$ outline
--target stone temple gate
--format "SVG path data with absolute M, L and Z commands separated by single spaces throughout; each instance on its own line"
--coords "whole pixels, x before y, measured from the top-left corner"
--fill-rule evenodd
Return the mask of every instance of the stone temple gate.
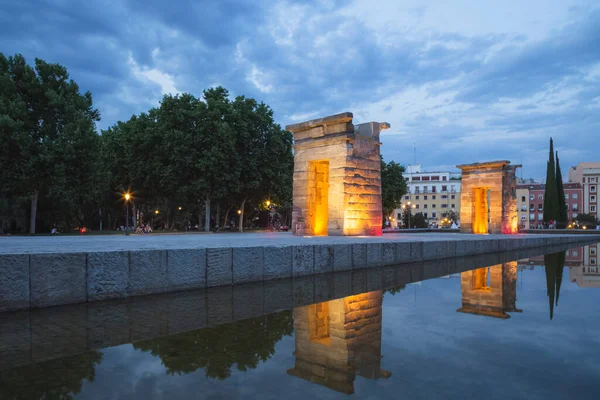
M 489 162 L 461 165 L 456 166 L 462 170 L 460 219 L 461 223 L 460 232 L 480 234 L 516 233 L 518 229 L 518 217 L 516 201 L 516 170 L 521 165 L 510 165 L 509 161 L 502 160 Z
M 390 128 L 388 123 L 369 122 L 357 125 L 352 124 L 353 114 L 347 112 L 287 126 L 285 127 L 294 134 L 294 161 L 292 231 L 294 235 L 381 235 L 382 219 L 380 150 L 380 130 Z
M 462 307 L 457 310 L 459 312 L 505 319 L 510 318 L 509 312 L 522 312 L 516 307 L 517 293 L 517 262 L 508 262 L 510 263 L 500 264 L 494 266 L 467 271 L 461 273 Z

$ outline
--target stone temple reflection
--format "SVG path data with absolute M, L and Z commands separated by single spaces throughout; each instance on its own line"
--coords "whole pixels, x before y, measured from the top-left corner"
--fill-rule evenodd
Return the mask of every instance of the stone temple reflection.
M 370 379 L 389 378 L 391 373 L 381 369 L 381 340 L 383 292 L 380 290 L 294 309 L 295 349 L 295 366 L 287 371 L 289 374 L 346 394 L 354 394 L 354 382 L 357 375 Z
M 509 312 L 523 312 L 516 305 L 517 262 L 511 262 L 464 272 L 461 273 L 462 307 L 457 310 L 459 312 L 505 319 L 510 318 Z

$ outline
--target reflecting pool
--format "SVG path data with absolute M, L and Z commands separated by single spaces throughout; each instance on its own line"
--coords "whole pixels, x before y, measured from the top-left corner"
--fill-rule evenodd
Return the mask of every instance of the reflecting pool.
M 600 276 L 596 257 L 598 244 L 516 260 L 455 270 L 446 265 L 437 275 L 426 272 L 397 286 L 384 285 L 386 270 L 379 277 L 380 288 L 371 283 L 367 274 L 364 292 L 336 296 L 334 284 L 327 294 L 318 294 L 317 281 L 313 281 L 312 301 L 298 301 L 304 294 L 291 285 L 289 296 L 297 307 L 282 307 L 285 289 L 277 296 L 268 295 L 264 286 L 259 293 L 248 287 L 238 306 L 235 291 L 191 294 L 171 302 L 155 298 L 118 303 L 107 303 L 96 309 L 81 306 L 3 316 L 5 323 L 0 326 L 5 341 L 0 348 L 5 362 L 0 365 L 0 399 L 92 399 L 299 398 L 394 398 L 417 399 L 449 398 L 522 399 L 600 399 Z M 209 304 L 214 297 L 234 305 L 230 317 L 222 318 L 226 310 Z M 398 266 L 393 273 L 397 283 L 410 266 Z M 174 320 L 159 316 L 182 311 Z M 258 310 L 248 319 L 249 310 Z

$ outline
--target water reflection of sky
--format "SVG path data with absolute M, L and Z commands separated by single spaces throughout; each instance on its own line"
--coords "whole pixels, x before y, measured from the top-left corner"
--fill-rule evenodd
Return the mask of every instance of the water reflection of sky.
M 523 313 L 511 313 L 511 319 L 504 320 L 455 312 L 461 305 L 461 282 L 459 278 L 435 279 L 408 286 L 396 295 L 385 294 L 383 303 L 382 354 L 381 367 L 392 372 L 390 379 L 373 380 L 357 377 L 354 383 L 355 398 L 395 398 L 416 399 L 420 398 L 553 399 L 600 399 L 600 290 L 579 288 L 568 280 L 568 269 L 564 270 L 559 302 L 550 321 L 544 268 L 537 267 L 533 270 L 518 271 L 517 292 L 517 306 Z M 74 398 L 87 399 L 119 399 L 262 398 L 341 398 L 345 395 L 287 374 L 287 370 L 294 366 L 294 336 L 285 336 L 275 346 L 275 354 L 268 361 L 259 363 L 257 368 L 242 372 L 232 368 L 230 377 L 222 381 L 206 377 L 203 369 L 184 375 L 168 375 L 159 358 L 128 345 L 105 349 L 102 363 L 96 366 L 95 380 L 91 383 L 86 381 L 81 392 Z

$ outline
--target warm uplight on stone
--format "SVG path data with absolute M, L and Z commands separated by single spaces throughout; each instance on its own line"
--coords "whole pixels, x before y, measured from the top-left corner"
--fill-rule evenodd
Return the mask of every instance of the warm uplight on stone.
M 294 309 L 295 349 L 295 366 L 286 372 L 291 375 L 328 387 L 339 392 L 350 394 L 354 392 L 354 381 L 357 375 L 370 379 L 387 378 L 392 374 L 381 369 L 381 340 L 383 291 L 374 291 L 339 299 Z
M 380 235 L 382 222 L 380 151 L 380 130 L 389 128 L 389 124 L 373 122 L 356 125 L 352 124 L 353 113 L 348 112 L 287 126 L 286 129 L 294 133 L 294 161 L 292 229 L 293 235 Z
M 516 233 L 518 229 L 518 216 L 516 202 L 516 170 L 521 165 L 510 165 L 509 161 L 504 160 L 456 166 L 462 170 L 461 205 L 461 232 L 480 234 L 495 233 Z
M 504 319 L 511 318 L 507 312 L 521 312 L 516 306 L 517 261 L 508 263 L 464 272 L 461 273 L 462 307 L 456 311 L 460 312 Z

